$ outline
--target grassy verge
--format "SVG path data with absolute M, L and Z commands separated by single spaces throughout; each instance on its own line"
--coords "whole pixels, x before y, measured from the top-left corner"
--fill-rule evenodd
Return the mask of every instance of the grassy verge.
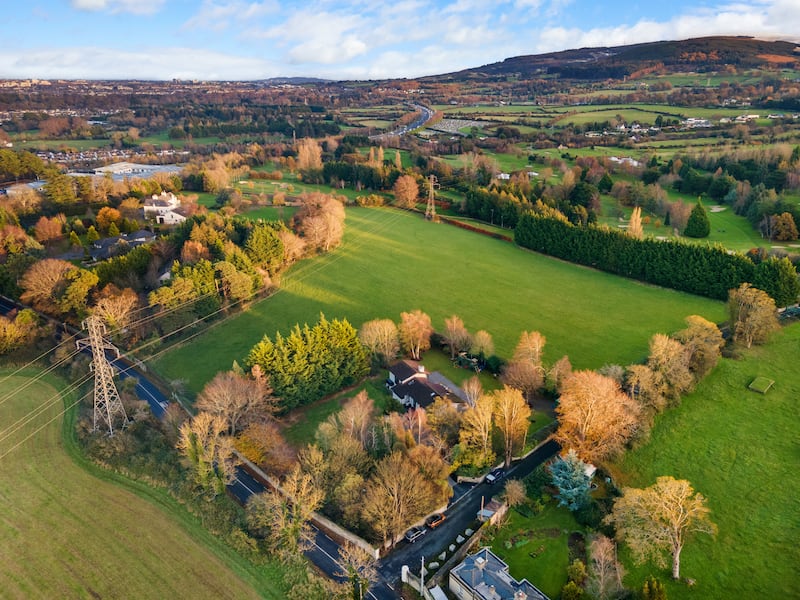
M 796 323 L 780 332 L 770 344 L 746 351 L 740 360 L 724 359 L 714 372 L 677 408 L 660 416 L 647 446 L 628 453 L 617 467 L 618 484 L 640 487 L 651 485 L 659 475 L 668 475 L 689 480 L 698 492 L 706 496 L 719 532 L 715 540 L 703 535 L 688 543 L 683 551 L 681 575 L 698 581 L 692 589 L 670 581 L 668 588 L 669 598 L 788 598 L 798 596 L 797 572 L 800 556 L 797 540 L 800 535 L 800 484 L 797 477 L 797 399 L 800 395 L 796 361 L 800 332 L 800 324 Z M 637 568 L 627 561 L 630 572 L 625 583 L 638 588 L 648 573 L 656 573 L 666 581 L 670 574 L 649 564 Z M 746 388 L 757 375 L 776 380 L 774 385 L 764 396 Z
M 625 364 L 640 360 L 647 353 L 647 342 L 652 333 L 680 330 L 687 315 L 698 314 L 719 322 L 725 315 L 723 303 L 642 284 L 518 249 L 513 245 L 453 227 L 427 222 L 417 215 L 395 210 L 352 208 L 348 210 L 343 246 L 330 254 L 302 262 L 284 276 L 278 294 L 213 327 L 187 345 L 166 353 L 157 359 L 155 368 L 168 379 L 184 379 L 195 393 L 218 371 L 230 368 L 234 359 L 242 361 L 252 346 L 266 334 L 289 330 L 295 323 L 316 322 L 321 311 L 329 318 L 346 318 L 356 327 L 373 318 L 399 319 L 400 312 L 418 308 L 430 314 L 436 329 L 442 329 L 445 318 L 457 313 L 471 331 L 484 329 L 492 333 L 498 356 L 510 356 L 522 330 L 539 330 L 547 337 L 546 362 L 553 362 L 567 353 L 576 368 L 597 368 L 610 361 Z
M 164 492 L 99 469 L 83 459 L 74 439 L 75 408 L 66 411 L 62 426 L 62 407 L 76 401 L 70 394 L 62 403 L 63 382 L 51 377 L 35 379 L 40 373 L 30 370 L 14 376 L 2 373 L 0 413 L 3 424 L 15 423 L 41 405 L 45 409 L 18 431 L 7 425 L 0 446 L 3 457 L 0 466 L 0 540 L 4 562 L 0 575 L 0 589 L 10 597 L 115 597 L 162 598 L 166 597 L 283 598 L 286 592 L 278 586 L 283 579 L 276 565 L 254 566 L 242 559 L 203 529 L 196 519 Z

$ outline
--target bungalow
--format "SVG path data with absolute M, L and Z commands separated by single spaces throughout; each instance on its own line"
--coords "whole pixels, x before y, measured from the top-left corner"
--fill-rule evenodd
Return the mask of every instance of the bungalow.
M 186 220 L 186 216 L 180 213 L 180 201 L 172 192 L 163 192 L 159 195 L 153 194 L 151 198 L 147 199 L 144 204 L 143 210 L 145 219 L 154 219 L 156 223 L 168 225 L 173 225 L 181 223 Z
M 410 361 L 403 360 L 390 366 L 388 378 L 386 384 L 394 399 L 402 403 L 408 408 L 427 407 L 434 402 L 437 397 L 447 398 L 449 391 L 445 386 L 430 380 L 428 374 L 423 365 L 414 364 Z
M 549 600 L 547 596 L 525 579 L 518 581 L 509 575 L 507 564 L 498 557 L 488 548 L 483 548 L 475 554 L 466 557 L 459 565 L 452 569 L 449 575 L 449 589 L 459 600 Z
M 124 253 L 131 248 L 145 244 L 154 240 L 156 236 L 151 232 L 147 230 L 139 230 L 132 233 L 97 240 L 90 246 L 89 253 L 94 261 L 104 260 L 116 255 Z

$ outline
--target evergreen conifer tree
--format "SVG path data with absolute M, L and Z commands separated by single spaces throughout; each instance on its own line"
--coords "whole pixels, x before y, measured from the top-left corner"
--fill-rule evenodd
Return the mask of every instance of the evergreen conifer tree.
M 684 233 L 685 237 L 702 238 L 709 236 L 710 231 L 710 222 L 707 214 L 700 200 L 698 200 L 689 217 Z

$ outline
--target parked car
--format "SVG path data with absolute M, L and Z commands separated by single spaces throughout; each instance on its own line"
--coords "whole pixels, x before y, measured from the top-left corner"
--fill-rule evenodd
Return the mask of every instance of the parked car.
M 489 484 L 492 485 L 502 480 L 505 476 L 505 472 L 503 468 L 498 468 L 493 470 L 485 477 L 485 481 Z
M 424 527 L 416 526 L 410 529 L 406 532 L 404 537 L 409 543 L 413 543 L 420 537 L 425 534 L 427 530 Z
M 440 525 L 446 519 L 446 515 L 442 513 L 438 513 L 428 517 L 425 522 L 426 526 L 430 528 L 430 529 L 434 529 Z

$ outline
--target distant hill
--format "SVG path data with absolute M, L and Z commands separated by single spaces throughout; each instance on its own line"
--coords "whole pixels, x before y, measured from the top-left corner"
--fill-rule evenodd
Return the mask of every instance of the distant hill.
M 751 68 L 770 65 L 780 65 L 800 67 L 800 45 L 785 41 L 768 41 L 747 37 L 730 37 L 718 36 L 675 41 L 663 41 L 612 47 L 582 48 L 544 54 L 513 57 L 503 61 L 453 73 L 422 78 L 431 81 L 455 81 L 503 78 L 510 76 L 528 78 L 546 75 L 557 75 L 564 78 L 593 80 L 613 78 L 619 79 L 643 69 L 661 64 L 670 71 L 713 71 L 730 64 L 738 68 Z

